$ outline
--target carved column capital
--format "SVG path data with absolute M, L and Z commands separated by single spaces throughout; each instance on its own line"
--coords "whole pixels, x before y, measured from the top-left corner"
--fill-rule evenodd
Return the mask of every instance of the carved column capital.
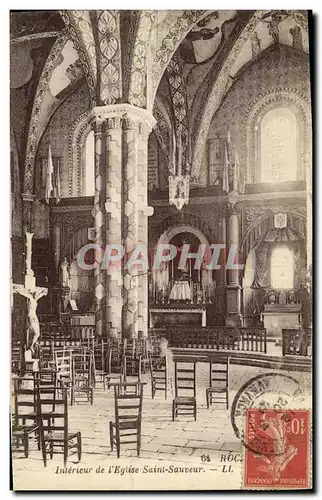
M 130 123 L 137 123 L 140 128 L 145 128 L 150 132 L 156 123 L 156 120 L 152 114 L 148 111 L 144 109 L 125 103 L 126 104 L 120 104 L 101 106 L 97 106 L 92 109 L 92 115 L 95 120 L 99 122 L 104 122 L 112 118 L 118 118 L 124 120 L 130 120 L 129 124 Z

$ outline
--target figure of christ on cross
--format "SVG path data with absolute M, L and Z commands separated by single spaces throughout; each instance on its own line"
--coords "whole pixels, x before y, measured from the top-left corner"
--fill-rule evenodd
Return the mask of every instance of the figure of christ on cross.
M 36 311 L 37 309 L 39 299 L 44 296 L 47 295 L 48 289 L 46 288 L 35 287 L 34 290 L 25 288 L 23 285 L 13 285 L 13 292 L 19 294 L 27 299 L 27 303 L 28 323 L 25 342 L 25 352 L 27 356 L 27 351 L 31 351 L 33 355 L 35 351 L 35 346 L 39 338 L 40 334 L 40 329 L 39 322 Z
M 36 344 L 40 336 L 40 327 L 38 318 L 36 313 L 39 299 L 48 294 L 48 288 L 36 287 L 34 274 L 31 268 L 32 244 L 32 240 L 33 234 L 26 232 L 26 273 L 24 278 L 25 284 L 13 284 L 12 289 L 13 293 L 17 293 L 27 299 L 27 305 L 28 321 L 25 340 L 24 338 L 24 361 L 32 361 L 32 356 L 34 353 Z

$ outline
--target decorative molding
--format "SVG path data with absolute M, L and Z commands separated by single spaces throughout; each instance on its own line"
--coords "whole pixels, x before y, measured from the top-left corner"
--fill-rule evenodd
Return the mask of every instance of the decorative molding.
M 147 108 L 147 55 L 151 33 L 152 28 L 154 24 L 156 16 L 156 11 L 141 11 L 140 14 L 139 24 L 135 40 L 132 57 L 130 73 L 129 94 L 129 103 L 142 108 Z
M 182 163 L 181 167 L 183 172 L 190 173 L 190 164 L 191 158 L 189 158 L 189 135 L 188 116 L 187 93 L 186 83 L 183 77 L 182 59 L 174 55 L 168 65 L 166 70 L 169 84 L 174 118 L 174 126 L 176 137 L 176 143 L 181 143 L 182 151 Z
M 92 116 L 98 121 L 104 122 L 108 119 L 113 118 L 129 118 L 134 121 L 138 122 L 147 126 L 150 131 L 156 125 L 156 120 L 150 112 L 146 110 L 129 104 L 124 103 L 122 104 L 118 104 L 103 106 L 98 106 L 93 108 L 92 112 Z
M 24 192 L 32 194 L 34 190 L 34 177 L 35 161 L 40 131 L 40 119 L 43 100 L 47 92 L 50 79 L 55 68 L 59 62 L 62 49 L 67 41 L 67 36 L 64 32 L 54 43 L 47 59 L 38 83 L 36 94 L 34 99 L 27 139 L 26 153 L 23 188 Z
M 122 99 L 122 84 L 120 31 L 120 11 L 116 10 L 102 10 L 97 12 L 98 16 L 98 26 L 97 33 L 98 39 L 99 55 L 98 59 L 100 71 L 100 79 L 99 83 L 100 95 L 100 99 L 103 104 L 114 104 L 118 102 Z
M 238 195 L 236 203 L 241 204 L 247 204 L 255 202 L 260 202 L 262 203 L 267 201 L 274 200 L 296 199 L 297 201 L 302 200 L 305 202 L 307 195 L 307 191 L 294 191 L 292 192 L 280 192 L 264 193 L 248 194 Z M 213 196 L 195 197 L 190 197 L 189 205 L 220 204 L 224 203 L 229 201 L 228 195 L 217 196 Z M 149 201 L 150 205 L 155 206 L 160 206 L 169 207 L 169 202 L 167 198 L 161 199 L 152 199 Z
M 82 187 L 84 175 L 83 155 L 83 151 L 86 139 L 92 128 L 91 118 L 92 119 L 91 113 L 87 111 L 81 114 L 74 124 L 69 135 L 68 148 L 68 192 L 70 197 L 77 196 L 82 196 Z
M 192 168 L 192 174 L 194 178 L 198 178 L 206 142 L 211 121 L 214 114 L 218 108 L 223 98 L 229 78 L 230 72 L 245 44 L 249 39 L 261 20 L 262 15 L 262 11 L 256 11 L 246 24 L 226 58 L 221 70 L 215 80 L 207 101 L 204 106 L 202 116 L 199 127 L 196 134 L 197 136 L 194 149 Z
M 150 241 L 156 241 L 164 233 L 171 227 L 176 227 L 185 225 L 190 226 L 199 230 L 207 239 L 209 243 L 213 242 L 215 239 L 215 228 L 202 216 L 197 213 L 184 211 L 180 212 L 177 211 L 169 215 L 165 215 L 161 220 L 157 220 L 156 226 L 152 225 L 150 227 Z
M 79 57 L 81 62 L 87 83 L 92 106 L 96 105 L 97 64 L 96 66 L 96 51 L 92 27 L 89 15 L 89 11 L 82 11 L 62 10 L 60 13 L 64 21 Z
M 184 10 L 181 15 L 179 14 L 173 26 L 171 26 L 167 34 L 163 39 L 160 46 L 156 51 L 153 62 L 152 71 L 152 77 L 153 87 L 151 105 L 152 105 L 159 83 L 166 68 L 171 58 L 183 40 L 192 28 L 202 19 L 213 11 L 205 10 Z M 152 33 L 151 36 L 156 36 L 156 33 Z M 156 25 L 156 30 L 158 29 L 158 25 Z
M 279 87 L 275 89 L 270 90 L 264 94 L 260 94 L 250 105 L 246 113 L 245 124 L 245 134 L 246 156 L 245 154 L 247 169 L 245 178 L 247 183 L 253 183 L 260 182 L 260 169 L 256 160 L 257 154 L 256 155 L 257 148 L 256 143 L 257 129 L 260 124 L 261 117 L 268 111 L 274 107 L 279 105 L 292 104 L 300 111 L 302 120 L 297 120 L 300 126 L 299 137 L 301 146 L 300 161 L 298 167 L 298 176 L 300 181 L 305 175 L 305 159 L 310 153 L 311 129 L 311 113 L 309 100 L 304 94 L 297 90 L 292 88 Z

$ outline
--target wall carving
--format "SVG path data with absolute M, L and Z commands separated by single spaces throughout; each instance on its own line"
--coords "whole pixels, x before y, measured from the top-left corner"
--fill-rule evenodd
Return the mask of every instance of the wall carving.
M 55 42 L 46 61 L 45 65 L 38 84 L 32 110 L 27 142 L 24 178 L 23 192 L 32 194 L 34 189 L 34 170 L 36 154 L 38 144 L 40 129 L 40 120 L 42 103 L 48 89 L 48 85 L 53 71 L 60 61 L 60 54 L 67 40 L 66 34 L 65 33 L 55 41 Z
M 251 183 L 260 182 L 260 169 L 257 159 L 258 139 L 258 128 L 260 125 L 261 118 L 266 112 L 275 107 L 280 105 L 284 105 L 288 106 L 293 105 L 296 107 L 295 111 L 299 128 L 298 136 L 301 150 L 300 155 L 300 164 L 298 167 L 298 180 L 305 179 L 305 171 L 307 158 L 310 154 L 311 132 L 311 114 L 309 101 L 304 94 L 296 89 L 282 87 L 270 90 L 264 94 L 260 94 L 250 105 L 246 115 L 245 124 L 245 133 L 246 155 L 247 163 L 246 182 Z

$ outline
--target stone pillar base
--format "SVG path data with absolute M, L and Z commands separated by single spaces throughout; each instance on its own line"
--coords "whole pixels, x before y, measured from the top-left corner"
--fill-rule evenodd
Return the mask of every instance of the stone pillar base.
M 240 312 L 240 297 L 241 289 L 239 285 L 228 285 L 226 289 L 226 300 L 227 306 L 226 325 L 231 326 L 242 327 L 242 316 Z

